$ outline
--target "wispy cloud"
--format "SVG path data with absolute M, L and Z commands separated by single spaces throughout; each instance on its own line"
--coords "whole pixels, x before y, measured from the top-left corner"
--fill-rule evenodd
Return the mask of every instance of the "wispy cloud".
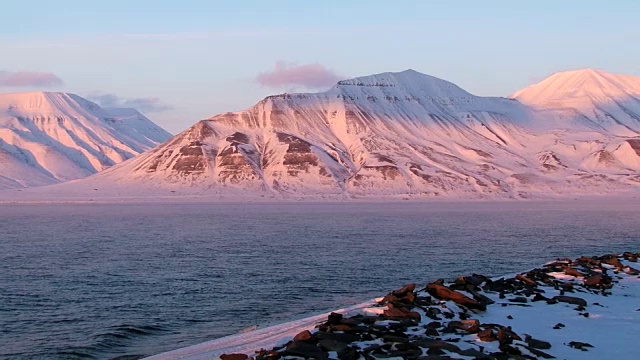
M 264 72 L 257 75 L 256 80 L 258 83 L 264 86 L 280 88 L 290 86 L 303 86 L 309 88 L 320 88 L 333 85 L 342 78 L 335 73 L 320 64 L 315 64 L 299 65 L 287 63 L 283 61 L 279 61 L 275 63 L 275 68 L 271 71 Z
M 107 108 L 134 108 L 141 112 L 160 112 L 173 109 L 173 107 L 164 103 L 158 98 L 153 97 L 145 98 L 123 98 L 113 94 L 97 92 L 87 95 L 88 99 L 97 103 L 102 107 Z
M 62 85 L 63 81 L 59 77 L 52 73 L 44 72 L 33 72 L 21 71 L 17 72 L 5 71 L 0 71 L 0 86 L 13 87 L 47 87 L 51 86 Z

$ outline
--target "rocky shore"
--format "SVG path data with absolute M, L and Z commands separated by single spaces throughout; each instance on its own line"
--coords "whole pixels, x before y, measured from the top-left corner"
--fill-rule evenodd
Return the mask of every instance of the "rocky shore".
M 640 253 L 626 252 L 622 254 L 554 260 L 538 268 L 511 276 L 492 278 L 478 274 L 462 276 L 448 283 L 441 279 L 424 285 L 408 284 L 374 301 L 330 313 L 215 340 L 151 357 L 156 360 L 191 359 L 256 360 L 311 359 L 324 360 L 333 359 L 348 360 L 399 359 L 410 360 L 457 359 L 640 359 L 640 348 L 637 344 L 640 334 L 640 274 L 638 260 Z
M 558 259 L 530 271 L 497 279 L 477 274 L 462 276 L 449 283 L 440 280 L 421 286 L 410 284 L 391 292 L 373 306 L 365 308 L 356 315 L 346 316 L 340 313 L 332 313 L 313 328 L 302 330 L 294 337 L 268 349 L 257 349 L 252 353 L 226 353 L 204 358 L 219 358 L 223 360 L 274 360 L 299 358 L 323 360 L 394 359 L 417 360 L 446 359 L 551 359 L 616 358 L 621 359 L 640 358 L 640 347 L 636 346 L 640 332 L 640 271 L 634 267 L 640 254 L 627 252 L 620 255 L 609 255 L 574 259 Z

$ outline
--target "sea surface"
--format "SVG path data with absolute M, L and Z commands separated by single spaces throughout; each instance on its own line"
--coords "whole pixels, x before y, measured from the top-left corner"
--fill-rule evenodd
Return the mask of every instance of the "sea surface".
M 256 325 L 265 326 L 363 302 L 413 281 L 421 285 L 439 278 L 450 279 L 475 272 L 493 276 L 527 270 L 555 258 L 632 251 L 640 252 L 640 205 L 634 200 L 610 202 L 539 202 L 276 204 L 105 204 L 76 205 L 0 205 L 0 359 L 92 359 L 133 358 L 160 353 L 239 332 Z

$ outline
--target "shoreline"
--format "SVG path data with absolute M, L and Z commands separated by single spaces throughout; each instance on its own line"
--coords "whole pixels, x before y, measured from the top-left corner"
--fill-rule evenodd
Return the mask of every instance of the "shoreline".
M 528 359 L 561 358 L 599 359 L 620 356 L 624 358 L 640 357 L 640 350 L 633 346 L 634 334 L 640 333 L 640 273 L 637 269 L 639 253 L 628 253 L 576 259 L 557 259 L 535 269 L 508 277 L 490 279 L 481 275 L 462 276 L 446 285 L 440 280 L 423 287 L 411 284 L 390 293 L 384 297 L 348 308 L 270 327 L 238 334 L 151 356 L 145 359 L 158 360 L 185 359 L 195 360 L 206 359 L 243 360 L 251 357 L 257 360 L 273 360 L 285 357 L 350 360 L 386 358 L 419 359 L 488 359 L 519 358 Z M 600 336 L 606 329 L 607 337 Z

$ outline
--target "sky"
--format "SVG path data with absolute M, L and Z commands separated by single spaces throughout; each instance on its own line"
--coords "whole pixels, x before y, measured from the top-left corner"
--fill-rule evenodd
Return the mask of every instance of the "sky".
M 178 133 L 200 120 L 223 112 L 244 110 L 268 95 L 286 92 L 318 92 L 330 88 L 337 80 L 386 72 L 412 69 L 453 82 L 473 94 L 484 96 L 507 96 L 558 71 L 593 68 L 613 73 L 640 76 L 640 24 L 637 20 L 640 4 L 638 0 L 596 1 L 585 0 L 546 1 L 427 1 L 357 1 L 280 1 L 112 0 L 108 1 L 32 0 L 4 2 L 0 14 L 0 92 L 59 91 L 75 93 L 107 107 L 135 107 L 168 131 Z

